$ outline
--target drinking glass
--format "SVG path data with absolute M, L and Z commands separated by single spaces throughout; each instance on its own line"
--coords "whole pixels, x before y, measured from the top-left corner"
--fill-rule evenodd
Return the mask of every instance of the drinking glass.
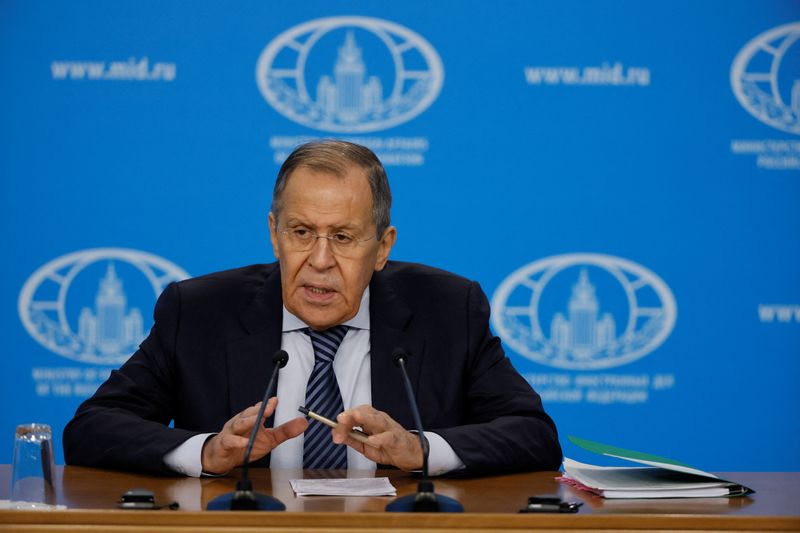
M 52 443 L 52 432 L 49 425 L 33 423 L 17 426 L 13 455 L 10 498 L 10 507 L 16 509 L 29 509 L 48 508 L 55 504 L 53 448 Z

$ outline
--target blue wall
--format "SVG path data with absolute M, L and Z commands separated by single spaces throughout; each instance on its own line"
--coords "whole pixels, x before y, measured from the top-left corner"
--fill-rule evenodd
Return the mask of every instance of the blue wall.
M 493 302 L 493 324 L 515 365 L 539 390 L 562 433 L 664 455 L 713 471 L 800 469 L 800 245 L 800 6 L 796 1 L 668 2 L 268 2 L 55 2 L 6 0 L 0 4 L 0 229 L 7 253 L 0 269 L 0 318 L 4 342 L 0 462 L 10 462 L 13 425 L 29 421 L 48 422 L 59 434 L 79 403 L 130 354 L 150 325 L 155 295 L 170 280 L 272 259 L 266 222 L 272 186 L 281 158 L 304 138 L 340 136 L 371 145 L 386 162 L 393 189 L 399 240 L 392 257 L 431 264 L 477 279 Z M 590 460 L 565 441 L 567 456 Z

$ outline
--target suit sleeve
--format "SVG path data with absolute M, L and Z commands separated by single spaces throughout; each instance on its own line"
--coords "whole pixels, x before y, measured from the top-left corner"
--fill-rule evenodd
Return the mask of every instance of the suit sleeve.
M 178 285 L 172 282 L 159 298 L 155 308 L 153 328 L 136 353 L 100 387 L 93 396 L 82 404 L 64 431 L 63 440 L 66 464 L 161 474 L 174 473 L 164 465 L 163 458 L 166 453 L 197 433 L 168 427 L 174 415 L 173 379 L 177 332 L 180 326 L 180 311 L 181 303 Z
M 490 475 L 516 471 L 557 470 L 563 458 L 554 421 L 544 412 L 540 397 L 513 367 L 504 352 L 499 339 L 492 334 L 489 328 L 489 304 L 485 295 L 476 282 L 469 288 L 467 318 L 467 356 L 465 404 L 467 425 L 433 430 L 446 439 L 464 463 L 466 468 L 456 473 L 466 475 Z

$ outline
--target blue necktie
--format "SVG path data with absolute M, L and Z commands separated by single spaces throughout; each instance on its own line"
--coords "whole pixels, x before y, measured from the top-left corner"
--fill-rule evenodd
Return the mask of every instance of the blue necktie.
M 332 420 L 344 409 L 341 394 L 333 368 L 334 357 L 347 331 L 347 326 L 336 326 L 324 331 L 315 331 L 310 328 L 304 331 L 310 335 L 314 350 L 315 362 L 307 387 L 305 407 Z M 315 420 L 311 419 L 304 435 L 304 454 L 303 467 L 307 469 L 330 469 L 347 468 L 346 445 L 335 445 L 331 440 L 330 428 Z

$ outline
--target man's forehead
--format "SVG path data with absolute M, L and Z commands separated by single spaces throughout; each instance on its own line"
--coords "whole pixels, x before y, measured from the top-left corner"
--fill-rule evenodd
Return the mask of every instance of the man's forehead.
M 282 198 L 281 217 L 286 225 L 299 224 L 311 227 L 333 227 L 341 229 L 359 229 L 373 224 L 372 207 L 373 201 L 371 188 L 365 171 L 361 168 L 353 165 L 347 173 L 340 176 L 328 171 L 319 171 L 310 167 L 298 168 L 292 174 Z
M 352 196 L 359 197 L 369 204 L 370 209 L 373 200 L 371 186 L 365 170 L 355 165 L 351 165 L 345 173 L 339 174 L 325 170 L 320 170 L 310 167 L 298 167 L 288 178 L 286 188 L 282 197 L 283 202 L 294 200 L 299 196 L 306 197 L 318 187 L 331 193 L 331 199 Z
M 342 161 L 318 163 L 313 161 L 299 164 L 287 177 L 287 184 L 291 182 L 292 178 L 296 175 L 306 173 L 316 176 L 336 178 L 341 179 L 363 177 L 368 185 L 367 174 L 367 170 L 353 162 Z

